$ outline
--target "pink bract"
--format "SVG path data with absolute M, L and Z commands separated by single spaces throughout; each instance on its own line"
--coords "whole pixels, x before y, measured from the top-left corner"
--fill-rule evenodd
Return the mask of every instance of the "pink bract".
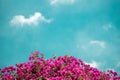
M 103 72 L 99 70 L 96 68 L 91 67 L 90 65 L 86 64 L 80 59 L 78 59 L 72 56 L 60 56 L 56 58 L 52 58 L 45 60 L 43 54 L 41 54 L 40 53 L 41 57 L 39 57 L 39 52 L 34 52 L 30 55 L 29 60 L 27 63 L 16 64 L 16 67 L 12 66 L 6 67 L 4 69 L 0 69 L 0 80 L 120 80 L 120 76 L 118 76 L 117 72 L 111 71 L 113 70 L 108 70 L 107 72 Z

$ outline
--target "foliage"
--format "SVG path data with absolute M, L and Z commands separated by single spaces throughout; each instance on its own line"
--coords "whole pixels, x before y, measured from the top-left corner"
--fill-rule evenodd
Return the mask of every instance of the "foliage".
M 40 54 L 41 56 L 39 57 L 39 52 L 34 52 L 30 55 L 29 60 L 27 63 L 16 64 L 16 67 L 12 66 L 6 67 L 4 69 L 0 69 L 0 80 L 120 80 L 120 77 L 116 74 L 118 73 L 111 70 L 107 70 L 109 71 L 103 72 L 101 71 L 96 68 L 91 67 L 90 65 L 86 64 L 80 59 L 74 58 L 76 57 L 65 55 L 67 56 L 60 56 L 56 58 L 55 56 L 52 58 L 45 60 L 43 54 Z

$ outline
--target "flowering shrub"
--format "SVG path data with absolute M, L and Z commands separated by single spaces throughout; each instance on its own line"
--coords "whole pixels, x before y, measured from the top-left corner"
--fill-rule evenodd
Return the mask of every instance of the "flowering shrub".
M 120 78 L 117 74 L 117 73 L 111 70 L 106 71 L 108 72 L 103 72 L 99 70 L 96 68 L 94 68 L 89 65 L 84 63 L 83 61 L 72 56 L 59 56 L 57 59 L 54 55 L 54 58 L 51 58 L 47 60 L 44 59 L 44 55 L 42 53 L 40 57 L 39 56 L 39 52 L 34 52 L 30 55 L 29 60 L 30 61 L 26 63 L 16 64 L 16 67 L 12 66 L 6 67 L 4 69 L 0 69 L 0 80 L 120 80 Z

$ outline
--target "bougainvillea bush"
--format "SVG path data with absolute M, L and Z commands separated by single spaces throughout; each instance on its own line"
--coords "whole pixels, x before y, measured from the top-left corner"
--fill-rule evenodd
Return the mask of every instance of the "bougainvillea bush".
M 78 59 L 72 56 L 60 56 L 56 58 L 56 57 L 51 58 L 46 60 L 45 58 L 44 60 L 44 55 L 42 54 L 41 53 L 39 57 L 39 52 L 34 52 L 30 55 L 29 60 L 29 61 L 25 63 L 18 64 L 17 63 L 15 67 L 13 66 L 5 67 L 4 69 L 0 69 L 0 80 L 120 80 L 120 78 L 117 74 L 117 73 L 111 70 L 104 72 L 101 71 L 96 68 L 91 67 L 90 65 L 86 64 L 80 59 Z

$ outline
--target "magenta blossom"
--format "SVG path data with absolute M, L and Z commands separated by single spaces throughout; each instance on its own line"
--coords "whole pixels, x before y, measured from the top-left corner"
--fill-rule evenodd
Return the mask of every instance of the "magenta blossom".
M 96 68 L 92 67 L 89 65 L 85 63 L 80 59 L 78 59 L 72 56 L 60 56 L 56 58 L 44 59 L 44 55 L 42 54 L 41 53 L 39 57 L 39 52 L 32 52 L 32 53 L 29 58 L 29 61 L 25 63 L 17 64 L 16 63 L 16 67 L 12 66 L 6 67 L 4 69 L 0 69 L 0 80 L 120 80 L 120 76 L 118 76 L 117 72 L 110 70 L 109 70 L 106 72 L 101 71 Z

